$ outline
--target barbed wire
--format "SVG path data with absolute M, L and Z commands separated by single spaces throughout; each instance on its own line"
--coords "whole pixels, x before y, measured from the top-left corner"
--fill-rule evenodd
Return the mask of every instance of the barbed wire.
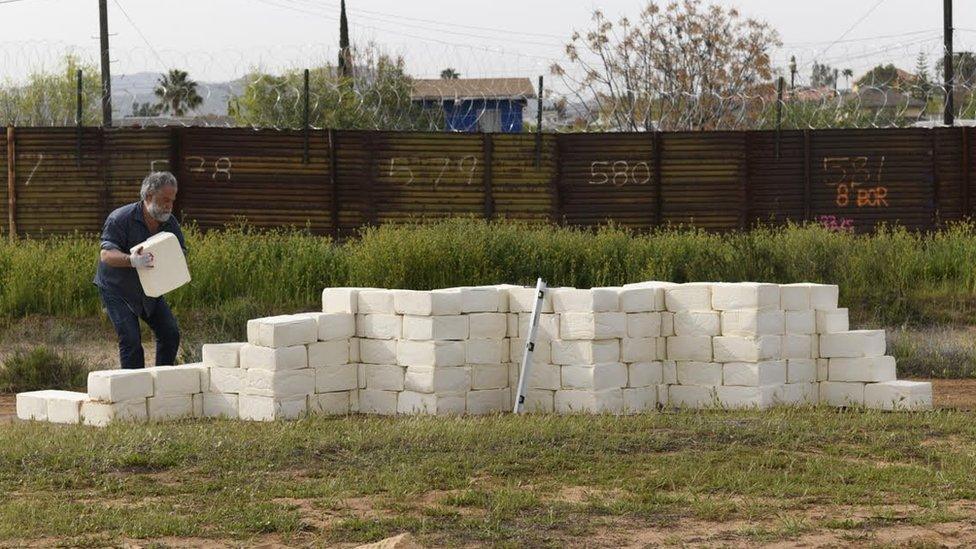
M 827 42 L 789 43 L 772 49 L 772 77 L 733 89 L 680 86 L 666 79 L 656 88 L 607 80 L 605 86 L 581 85 L 592 70 L 600 70 L 600 59 L 584 51 L 575 65 L 564 52 L 551 58 L 511 49 L 455 44 L 410 45 L 410 51 L 387 50 L 369 43 L 354 50 L 352 75 L 341 75 L 337 67 L 338 47 L 316 44 L 199 51 L 146 47 L 113 51 L 112 101 L 114 125 L 134 127 L 194 126 L 296 129 L 304 126 L 307 106 L 309 126 L 316 128 L 436 131 L 535 131 L 538 121 L 538 76 L 544 76 L 541 119 L 543 131 L 653 131 L 910 127 L 940 124 L 945 93 L 940 69 L 944 54 L 940 29 L 925 30 Z M 89 47 L 46 41 L 0 43 L 0 124 L 22 126 L 76 126 L 80 88 L 82 125 L 101 124 L 101 86 L 98 70 L 98 52 Z M 976 30 L 957 29 L 953 92 L 954 113 L 960 124 L 976 124 L 976 55 L 970 47 Z M 298 10 L 328 10 L 297 0 L 267 0 Z M 525 33 L 519 40 L 557 44 L 558 36 Z M 472 26 L 458 31 L 479 36 L 488 30 Z M 388 21 L 383 13 L 372 14 L 377 25 Z M 417 32 L 430 23 L 417 19 Z M 304 94 L 306 68 L 308 72 L 308 95 Z

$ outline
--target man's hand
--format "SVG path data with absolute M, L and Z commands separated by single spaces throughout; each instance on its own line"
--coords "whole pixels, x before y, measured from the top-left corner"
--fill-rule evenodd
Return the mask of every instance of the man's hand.
M 138 269 L 149 269 L 154 267 L 154 257 L 152 253 L 143 253 L 143 248 L 139 247 L 134 254 L 129 255 L 129 262 L 132 267 Z

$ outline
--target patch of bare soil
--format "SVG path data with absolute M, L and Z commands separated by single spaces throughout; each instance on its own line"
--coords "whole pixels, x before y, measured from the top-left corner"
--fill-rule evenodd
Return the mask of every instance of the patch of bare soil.
M 667 546 L 771 547 L 775 548 L 798 547 L 849 547 L 882 546 L 905 547 L 976 547 L 976 510 L 973 502 L 959 502 L 948 508 L 964 517 L 952 521 L 922 525 L 909 524 L 911 519 L 918 509 L 905 506 L 894 506 L 890 508 L 858 508 L 827 506 L 816 506 L 790 514 L 800 520 L 795 532 L 784 531 L 784 519 L 774 514 L 765 520 L 751 522 L 740 520 L 718 522 L 693 519 L 679 519 L 663 527 L 646 527 L 633 520 L 609 520 L 597 527 L 592 534 L 581 540 L 570 540 L 568 546 L 637 548 Z M 849 528 L 831 528 L 825 525 L 829 519 L 849 519 L 856 521 L 856 526 Z M 894 520 L 872 521 L 871 518 L 887 512 L 893 513 Z
M 976 409 L 976 379 L 959 379 L 949 380 L 936 379 L 932 380 L 926 380 L 933 382 L 933 394 L 935 407 L 940 408 L 947 408 L 971 411 Z

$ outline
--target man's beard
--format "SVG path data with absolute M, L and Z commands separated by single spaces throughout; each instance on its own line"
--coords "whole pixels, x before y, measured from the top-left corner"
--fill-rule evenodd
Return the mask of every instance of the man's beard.
M 151 217 L 157 221 L 162 223 L 168 221 L 171 215 L 171 212 L 165 212 L 160 209 L 151 201 L 148 206 L 148 211 Z

